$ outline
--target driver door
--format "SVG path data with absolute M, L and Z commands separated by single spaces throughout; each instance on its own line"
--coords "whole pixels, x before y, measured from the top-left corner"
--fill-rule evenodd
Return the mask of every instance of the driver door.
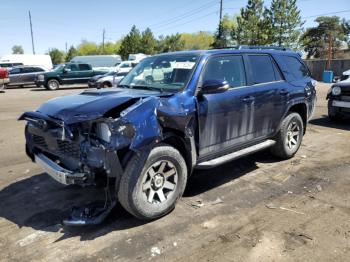
M 230 89 L 222 93 L 206 94 L 198 94 L 197 98 L 199 117 L 199 158 L 209 158 L 224 154 L 247 143 L 253 138 L 254 100 L 254 91 L 251 87 L 247 86 L 247 80 L 244 59 L 242 55 L 219 55 L 210 57 L 203 71 L 199 83 L 199 87 L 205 80 L 215 80 L 226 81 L 230 84 Z

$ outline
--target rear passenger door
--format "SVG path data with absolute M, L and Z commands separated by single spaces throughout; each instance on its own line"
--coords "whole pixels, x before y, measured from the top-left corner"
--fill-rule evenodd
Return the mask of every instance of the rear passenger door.
M 9 85 L 18 85 L 22 84 L 23 80 L 22 82 L 22 70 L 24 69 L 20 68 L 14 68 L 9 71 L 9 77 L 10 81 Z
M 253 91 L 252 95 L 253 99 L 253 110 L 254 110 L 252 122 L 253 122 L 253 138 L 257 140 L 266 138 L 274 134 L 277 130 L 285 109 L 289 94 L 288 89 L 288 85 L 284 80 L 280 71 L 276 63 L 269 54 L 247 54 L 249 82 Z
M 88 81 L 94 74 L 92 69 L 90 65 L 88 64 L 78 64 L 78 71 L 77 73 L 79 77 L 79 83 L 84 83 L 88 82 Z
M 242 55 L 233 55 L 223 55 L 213 56 L 209 58 L 203 70 L 198 84 L 199 90 L 204 81 L 209 80 L 215 80 L 226 81 L 230 84 L 230 89 L 222 93 L 210 94 L 198 94 L 197 98 L 199 122 L 199 157 L 203 159 L 214 157 L 227 153 L 240 146 L 247 144 L 252 137 L 253 133 L 253 121 L 254 109 L 252 96 L 255 94 L 254 88 L 247 86 L 247 79 L 244 59 Z

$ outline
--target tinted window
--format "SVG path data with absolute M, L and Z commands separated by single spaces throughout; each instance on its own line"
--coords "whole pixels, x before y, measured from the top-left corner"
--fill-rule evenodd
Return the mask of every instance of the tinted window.
M 276 75 L 276 71 L 277 69 L 274 64 L 269 55 L 249 55 L 250 64 L 252 69 L 253 79 L 254 84 L 257 84 L 271 82 L 281 80 L 281 76 Z
M 71 71 L 79 71 L 78 66 L 77 64 L 70 64 L 70 67 Z
M 293 75 L 295 78 L 299 79 L 305 77 L 309 75 L 309 72 L 306 66 L 300 61 L 295 57 L 289 56 L 285 56 L 284 58 L 287 65 L 288 69 Z
M 79 70 L 83 71 L 87 70 L 90 70 L 90 66 L 87 64 L 79 64 Z
M 244 65 L 242 56 L 235 55 L 233 56 L 222 56 L 214 57 L 210 58 L 204 70 L 202 77 L 202 82 L 209 80 L 218 80 L 227 81 L 231 87 L 238 87 L 246 85 L 246 81 Z
M 35 72 L 44 72 L 45 70 L 39 67 L 36 67 L 34 68 Z
M 126 68 L 130 67 L 130 64 L 126 63 L 123 64 L 119 67 L 122 68 Z
M 129 73 L 125 72 L 121 72 L 123 73 L 117 73 L 116 76 L 125 76 Z
M 26 67 L 22 69 L 23 71 L 23 73 L 31 73 L 35 72 L 35 68 L 31 67 Z
M 21 69 L 19 68 L 15 68 L 9 71 L 11 72 L 8 73 L 13 74 L 20 74 L 21 73 Z

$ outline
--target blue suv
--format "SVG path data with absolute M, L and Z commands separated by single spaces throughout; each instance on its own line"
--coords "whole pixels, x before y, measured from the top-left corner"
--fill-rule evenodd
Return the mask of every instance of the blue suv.
M 25 130 L 27 155 L 34 161 L 43 167 L 48 174 L 62 184 L 95 185 L 101 184 L 111 189 L 114 203 L 118 201 L 131 214 L 141 219 L 155 219 L 170 212 L 185 190 L 186 181 L 194 169 L 207 169 L 269 147 L 273 154 L 283 159 L 292 158 L 299 148 L 309 119 L 315 107 L 315 85 L 306 66 L 296 52 L 268 48 L 224 49 L 167 53 L 146 58 L 130 71 L 117 88 L 85 91 L 79 94 L 55 98 L 45 103 L 33 112 L 26 112 L 19 119 L 28 121 Z M 85 217 L 84 223 L 95 223 L 94 216 L 101 217 L 98 211 Z M 73 219 L 66 223 L 79 223 Z

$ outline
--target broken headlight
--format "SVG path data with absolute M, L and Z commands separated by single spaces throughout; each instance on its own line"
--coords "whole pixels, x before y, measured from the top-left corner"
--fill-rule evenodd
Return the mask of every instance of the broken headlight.
M 109 128 L 108 124 L 104 123 L 98 123 L 96 126 L 96 134 L 98 138 L 106 142 L 110 142 L 111 132 Z

